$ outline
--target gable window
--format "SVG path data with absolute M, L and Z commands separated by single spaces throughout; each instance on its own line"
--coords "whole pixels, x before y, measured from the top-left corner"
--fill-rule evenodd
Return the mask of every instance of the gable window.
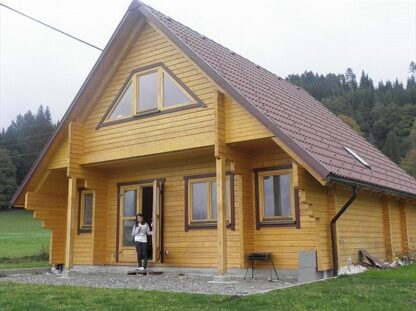
M 131 77 L 123 91 L 121 92 L 107 116 L 105 121 L 111 121 L 151 114 L 178 107 L 195 104 L 198 102 L 189 93 L 184 85 L 177 80 L 173 78 L 173 75 L 169 74 L 167 68 L 161 65 L 156 67 L 135 72 Z
M 94 192 L 95 191 L 89 190 L 82 190 L 80 193 L 80 197 L 79 220 L 79 231 L 82 232 L 91 232 L 92 230 L 93 218 L 93 211 L 95 203 Z
M 216 180 L 215 175 L 200 176 L 195 176 L 185 177 L 186 220 L 186 229 L 193 228 L 216 227 L 217 219 L 217 197 Z M 232 226 L 233 219 L 233 175 L 227 175 L 226 180 L 225 205 L 227 226 Z
M 292 181 L 292 169 L 280 169 L 276 170 L 260 169 L 255 171 L 255 182 L 256 214 L 257 226 L 284 225 L 296 225 L 298 218 L 298 202 Z
M 117 119 L 129 116 L 131 113 L 132 90 L 132 86 L 131 83 L 129 83 L 126 88 L 121 95 L 119 100 L 109 116 L 109 119 Z

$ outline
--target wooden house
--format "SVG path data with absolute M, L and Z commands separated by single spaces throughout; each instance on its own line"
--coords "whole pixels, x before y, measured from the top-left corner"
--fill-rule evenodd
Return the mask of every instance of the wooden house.
M 136 257 L 130 233 L 136 212 L 141 211 L 153 228 L 151 267 L 214 268 L 223 273 L 231 269 L 247 268 L 247 254 L 254 252 L 271 252 L 277 268 L 289 271 L 309 270 L 319 277 L 352 261 L 357 262 L 360 248 L 383 260 L 391 259 L 400 251 L 416 247 L 416 181 L 305 91 L 141 2 L 134 0 L 54 133 L 12 200 L 12 205 L 30 210 L 51 230 L 50 264 L 64 264 L 66 269 L 88 266 L 135 265 Z M 305 254 L 312 254 L 312 265 L 302 265 Z

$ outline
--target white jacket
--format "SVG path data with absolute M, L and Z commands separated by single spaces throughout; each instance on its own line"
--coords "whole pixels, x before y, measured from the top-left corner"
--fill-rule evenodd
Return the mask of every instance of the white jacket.
M 147 235 L 152 235 L 152 231 L 150 229 L 148 224 L 147 223 L 143 224 L 143 225 L 139 223 L 137 226 L 135 224 L 133 228 L 131 234 L 134 238 L 135 243 L 136 242 L 147 243 Z

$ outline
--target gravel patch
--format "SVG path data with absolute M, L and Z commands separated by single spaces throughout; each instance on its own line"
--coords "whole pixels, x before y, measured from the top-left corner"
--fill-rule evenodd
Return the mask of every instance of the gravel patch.
M 236 277 L 227 278 L 225 283 L 216 283 L 213 276 L 189 275 L 182 275 L 175 273 L 165 272 L 160 275 L 140 275 L 98 274 L 94 275 L 88 274 L 75 274 L 68 277 L 61 277 L 51 273 L 14 275 L 0 278 L 0 282 L 8 281 L 12 282 L 51 285 L 59 285 L 106 288 L 127 288 L 143 290 L 153 290 L 173 292 L 181 292 L 205 294 L 238 295 L 236 296 L 247 295 L 270 291 L 276 289 L 293 286 L 293 283 L 289 283 L 282 281 L 274 281 L 270 282 L 266 279 L 247 278 L 246 280 Z

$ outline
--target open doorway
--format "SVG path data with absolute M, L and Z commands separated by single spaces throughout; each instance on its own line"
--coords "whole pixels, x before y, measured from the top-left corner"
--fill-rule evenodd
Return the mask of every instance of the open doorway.
M 133 183 L 118 184 L 119 188 L 118 234 L 118 239 L 116 254 L 116 262 L 127 263 L 132 263 L 137 260 L 136 251 L 134 245 L 134 240 L 131 234 L 132 229 L 135 223 L 135 217 L 136 213 L 142 213 L 145 220 L 150 227 L 153 234 L 147 237 L 148 253 L 150 262 L 157 263 L 161 262 L 161 211 L 162 193 L 163 181 L 154 180 L 153 183 L 147 181 L 142 183 L 132 184 Z
M 141 204 L 142 208 L 142 212 L 145 222 L 149 225 L 151 230 L 153 231 L 152 224 L 153 226 L 153 185 L 151 186 L 145 186 L 141 187 L 141 196 L 142 200 Z M 153 260 L 153 240 L 151 235 L 148 235 L 147 240 L 148 253 L 149 255 L 149 260 Z

